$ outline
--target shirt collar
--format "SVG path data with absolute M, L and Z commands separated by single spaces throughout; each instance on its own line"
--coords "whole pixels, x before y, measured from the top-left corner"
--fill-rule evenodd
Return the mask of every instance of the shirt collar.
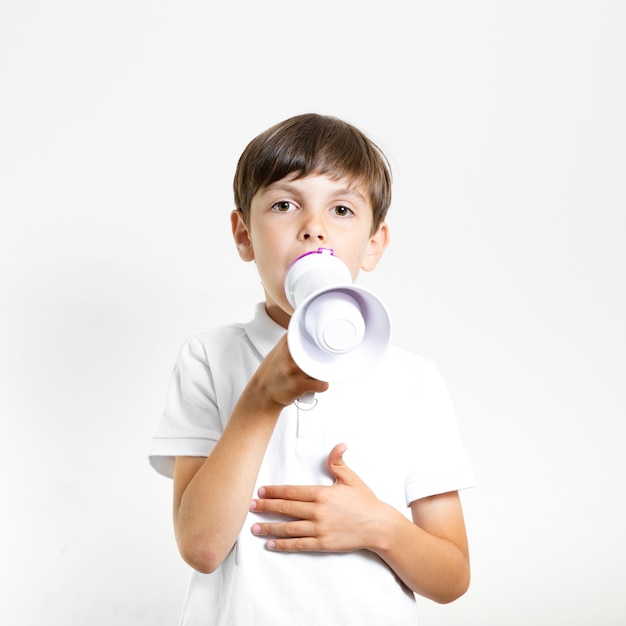
M 249 322 L 244 325 L 244 329 L 251 342 L 263 358 L 271 351 L 278 341 L 285 333 L 287 330 L 275 322 L 268 314 L 265 307 L 265 303 L 259 303 L 256 305 L 254 318 Z

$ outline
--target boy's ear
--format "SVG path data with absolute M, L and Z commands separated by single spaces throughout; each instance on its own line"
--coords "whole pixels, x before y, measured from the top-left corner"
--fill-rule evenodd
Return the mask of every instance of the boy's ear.
M 383 222 L 375 233 L 371 237 L 365 254 L 362 261 L 361 268 L 365 271 L 371 271 L 375 268 L 382 256 L 389 242 L 389 228 L 387 224 Z
M 240 258 L 244 261 L 248 262 L 254 260 L 254 252 L 247 227 L 244 222 L 242 210 L 233 210 L 231 213 L 231 227 L 233 236 Z

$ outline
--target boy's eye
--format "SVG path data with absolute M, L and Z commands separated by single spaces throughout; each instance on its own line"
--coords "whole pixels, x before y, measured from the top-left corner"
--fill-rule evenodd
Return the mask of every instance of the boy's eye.
M 272 209 L 279 212 L 287 212 L 294 209 L 294 205 L 291 202 L 287 201 L 281 201 L 272 205 Z
M 335 214 L 341 217 L 347 216 L 353 213 L 352 210 L 344 206 L 337 206 L 332 209 L 335 213 Z

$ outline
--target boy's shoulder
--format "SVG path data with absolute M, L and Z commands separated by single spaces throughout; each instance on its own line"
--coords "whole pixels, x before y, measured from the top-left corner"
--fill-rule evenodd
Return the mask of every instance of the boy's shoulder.
M 194 357 L 208 362 L 213 361 L 223 367 L 229 362 L 240 363 L 242 359 L 257 361 L 265 356 L 274 346 L 285 331 L 272 320 L 265 311 L 264 305 L 257 304 L 253 318 L 243 322 L 234 322 L 219 324 L 204 330 L 191 334 L 183 345 L 183 350 L 191 352 Z
M 389 348 L 383 360 L 372 373 L 381 387 L 404 396 L 407 392 L 413 394 L 415 398 L 436 396 L 442 393 L 447 394 L 447 387 L 440 368 L 435 361 L 430 358 L 420 355 L 392 344 Z
M 241 323 L 226 323 L 193 332 L 184 340 L 182 349 L 189 351 L 198 357 L 217 351 L 227 350 L 246 338 L 245 324 Z
M 395 368 L 403 368 L 405 367 L 414 371 L 417 370 L 425 372 L 434 372 L 438 371 L 437 365 L 431 359 L 406 349 L 395 344 L 391 344 L 388 349 L 385 360 L 387 362 Z
M 192 332 L 188 338 L 190 342 L 197 342 L 203 344 L 228 340 L 246 333 L 245 332 L 245 324 L 240 322 L 233 322 L 229 323 L 224 323 Z

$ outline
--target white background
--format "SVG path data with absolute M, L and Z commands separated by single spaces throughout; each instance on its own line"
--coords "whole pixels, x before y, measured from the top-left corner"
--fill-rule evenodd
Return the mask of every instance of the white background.
M 146 455 L 178 348 L 188 334 L 230 319 L 247 320 L 261 292 L 253 265 L 240 263 L 230 239 L 231 182 L 237 158 L 250 138 L 286 116 L 312 111 L 340 116 L 364 129 L 388 153 L 395 173 L 391 247 L 376 272 L 361 279 L 385 301 L 393 317 L 395 342 L 437 361 L 448 382 L 480 487 L 463 495 L 473 559 L 473 583 L 465 597 L 447 607 L 420 600 L 424 625 L 606 625 L 626 623 L 625 405 L 626 7 L 621 1 L 434 2 L 321 0 L 307 5 L 285 2 L 29 1 L 3 3 L 0 12 L 0 420 L 0 589 L 1 624 L 162 626 L 176 624 L 188 573 L 176 552 L 170 520 L 170 482 L 149 469 Z

